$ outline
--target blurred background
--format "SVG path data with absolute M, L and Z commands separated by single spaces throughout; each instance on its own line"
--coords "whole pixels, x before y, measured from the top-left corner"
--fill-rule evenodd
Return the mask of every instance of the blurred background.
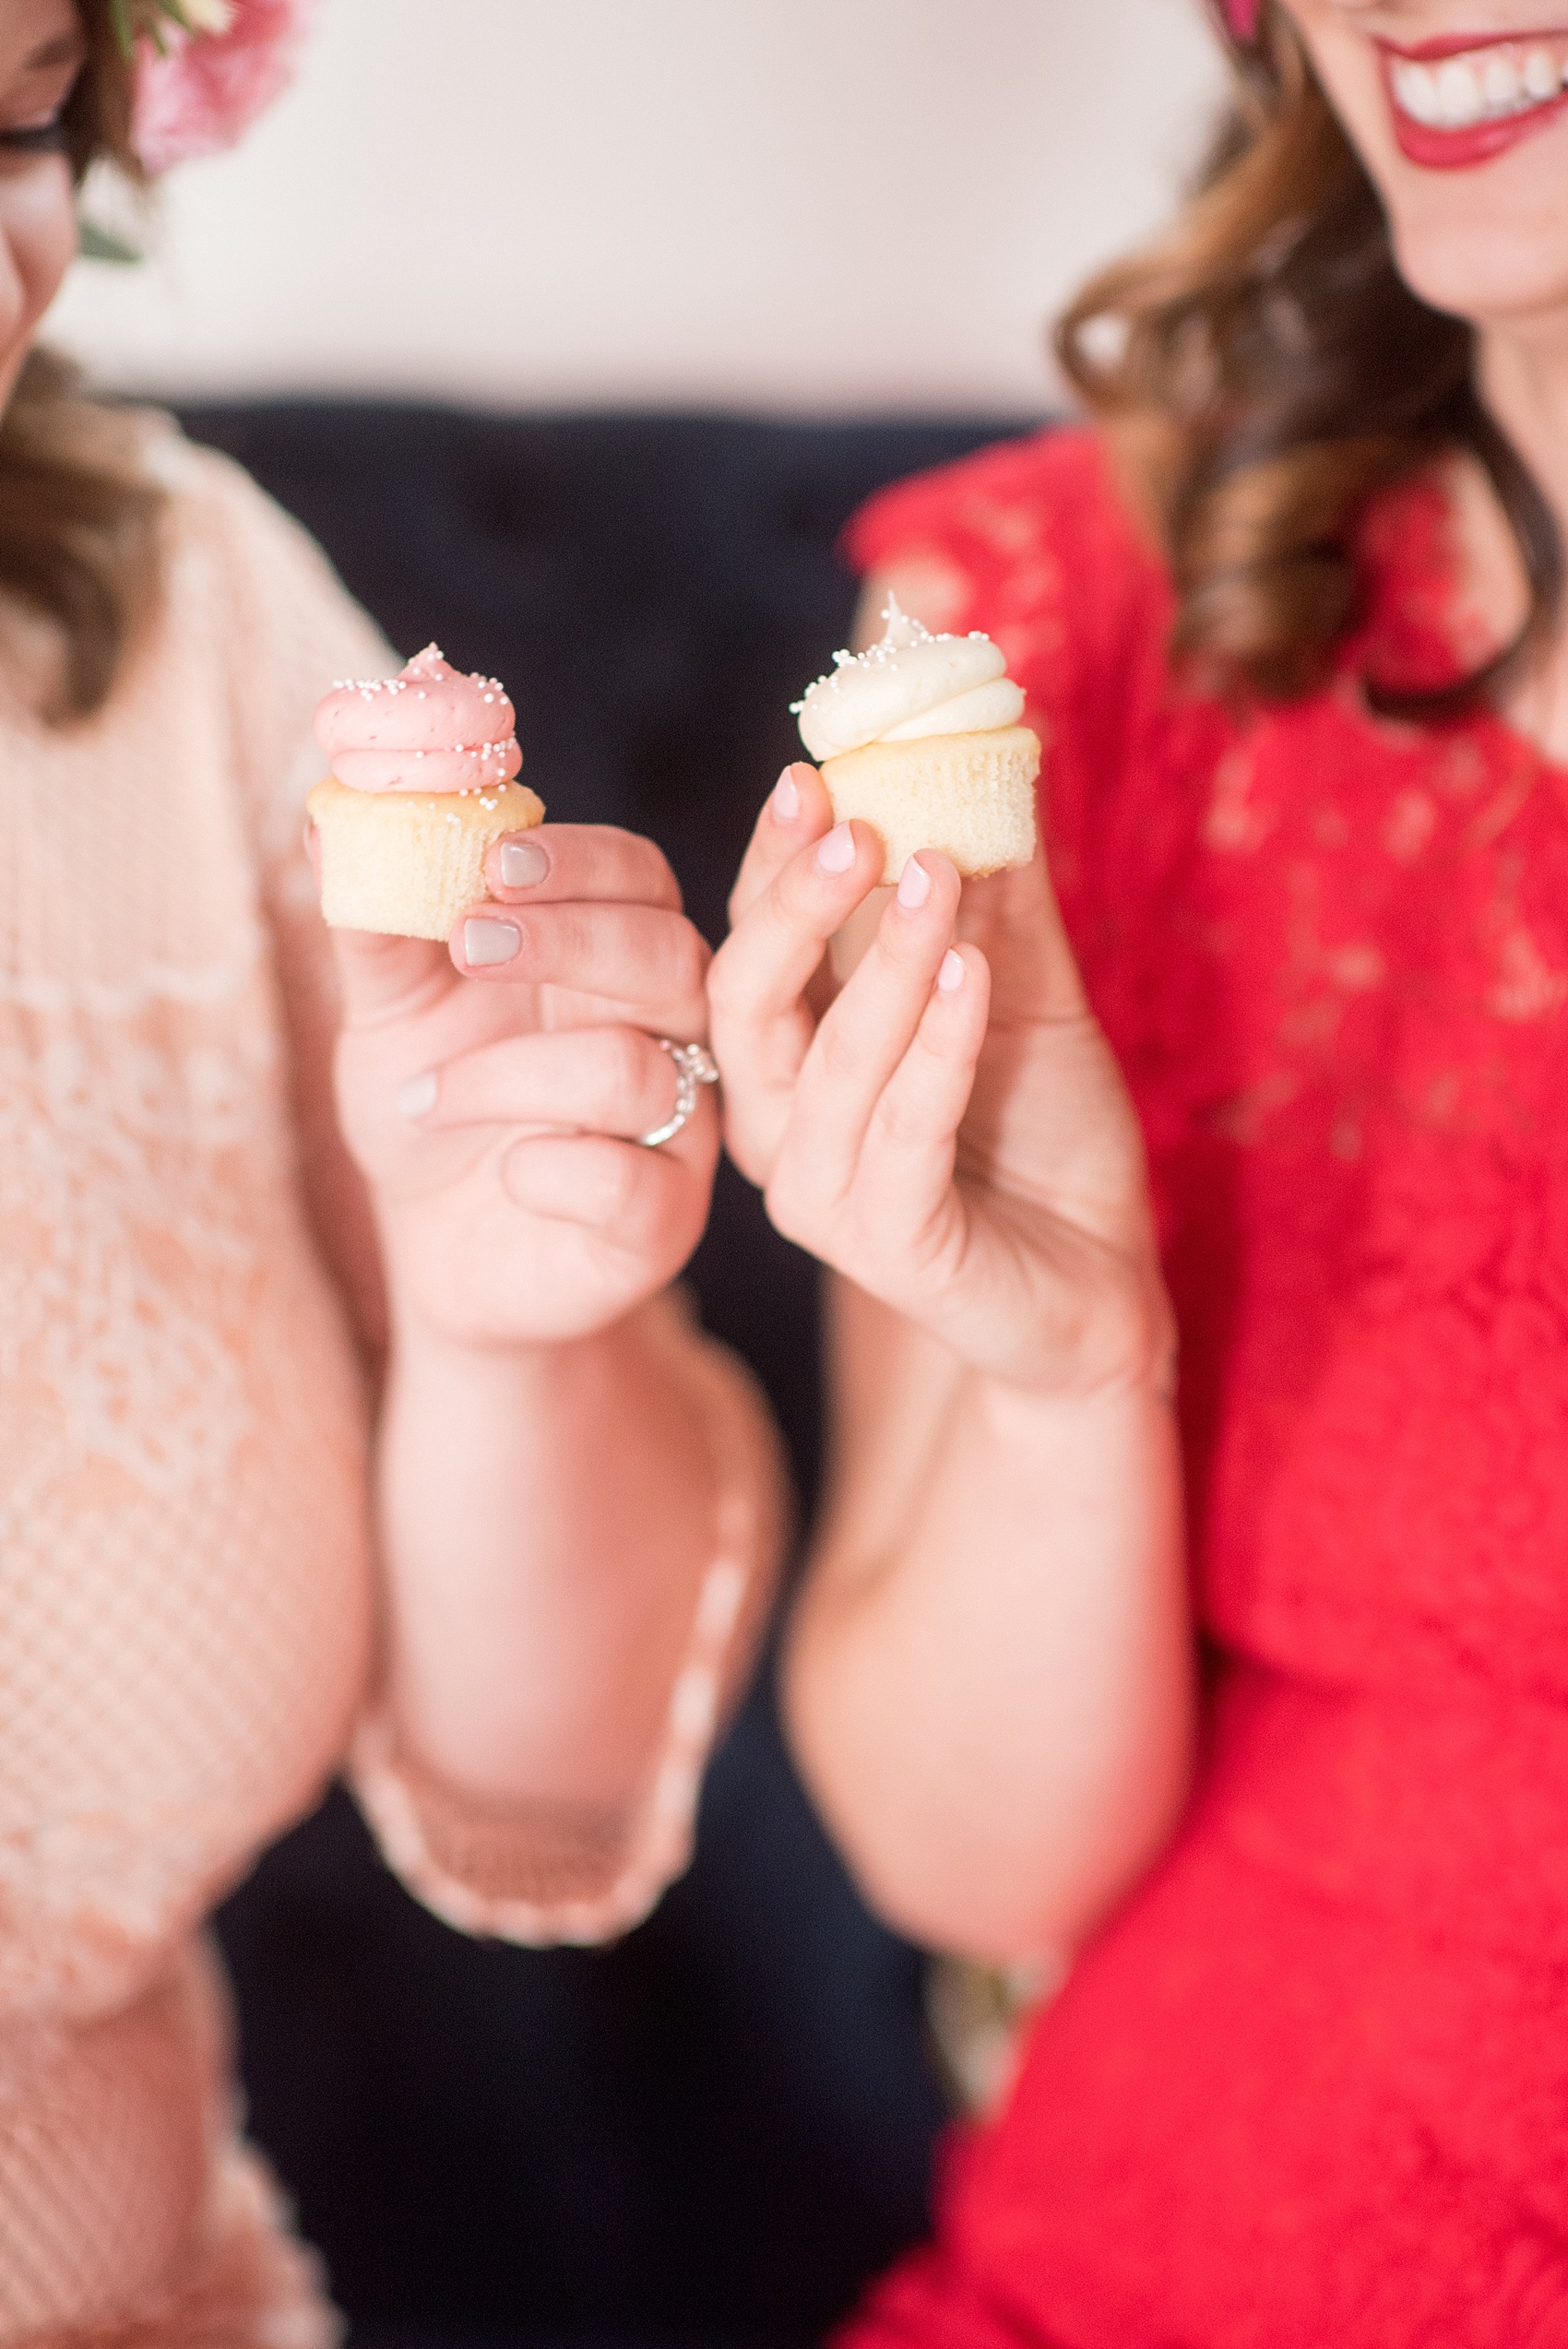
M 232 453 L 320 539 L 353 591 L 405 652 L 436 635 L 453 660 L 501 674 L 517 701 L 528 773 L 556 817 L 627 823 L 660 840 L 710 936 L 756 806 L 796 742 L 787 704 L 846 636 L 855 590 L 835 551 L 844 520 L 880 483 L 1044 422 L 1060 405 L 1043 350 L 1047 320 L 1085 273 L 1157 225 L 1204 148 L 1222 76 L 1195 0 L 327 0 L 297 84 L 234 155 L 179 172 L 137 231 L 152 248 L 139 268 L 78 265 L 50 328 L 102 387 L 173 405 L 191 433 Z M 220 1920 L 236 1992 L 252 2125 L 292 2192 L 361 2345 L 538 2349 L 804 2349 L 924 2224 L 933 2142 L 949 2109 L 929 2041 L 926 1962 L 867 1916 L 812 1817 L 784 1752 L 766 1668 L 709 1774 L 695 1864 L 647 1924 L 612 1951 L 531 1952 L 467 1941 L 421 1911 L 385 1871 L 342 1794 L 267 1856 Z M 752 1194 L 727 1173 L 693 1275 L 706 1321 L 755 1363 L 782 1418 L 808 1522 L 820 1458 L 815 1287 L 809 1263 L 771 1234 Z M 89 204 L 123 228 L 124 209 L 101 188 Z
M 525 408 L 720 407 L 800 414 L 1032 411 L 1047 398 L 1040 326 L 1084 273 L 1157 223 L 1200 148 L 1219 71 L 1195 0 L 327 0 L 297 85 L 232 155 L 176 172 L 163 195 L 157 255 L 138 272 L 80 269 L 57 305 L 54 334 L 113 386 L 192 397 L 349 393 Z

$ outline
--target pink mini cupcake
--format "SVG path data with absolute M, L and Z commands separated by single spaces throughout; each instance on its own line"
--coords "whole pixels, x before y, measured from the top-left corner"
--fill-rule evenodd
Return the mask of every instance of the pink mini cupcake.
M 536 793 L 514 780 L 522 764 L 512 704 L 497 680 L 455 670 L 432 644 L 392 679 L 342 682 L 320 703 L 315 718 L 316 740 L 332 759 L 333 773 L 312 791 L 305 805 L 320 834 L 322 910 L 329 925 L 445 941 L 462 914 L 488 896 L 483 870 L 487 849 L 499 836 L 537 826 L 546 812 Z

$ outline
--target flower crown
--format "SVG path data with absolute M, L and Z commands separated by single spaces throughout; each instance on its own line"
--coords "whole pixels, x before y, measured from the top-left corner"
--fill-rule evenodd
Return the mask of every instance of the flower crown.
M 288 85 L 319 0 L 108 0 L 111 21 L 122 53 L 136 67 L 131 143 L 145 169 L 156 176 L 177 163 L 221 152 L 232 146 Z
M 180 162 L 220 153 L 232 145 L 287 85 L 320 0 L 107 0 L 109 19 L 117 45 L 133 72 L 131 145 L 145 172 L 155 178 Z M 136 243 L 78 207 L 79 250 L 84 258 L 128 265 L 143 257 Z

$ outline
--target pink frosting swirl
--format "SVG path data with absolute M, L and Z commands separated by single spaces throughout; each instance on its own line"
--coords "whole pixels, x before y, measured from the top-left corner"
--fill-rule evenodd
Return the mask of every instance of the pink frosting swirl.
M 497 680 L 455 670 L 432 643 L 392 679 L 340 682 L 319 704 L 315 719 L 315 740 L 331 759 L 334 773 L 344 785 L 368 791 L 473 792 L 503 784 L 517 775 L 522 764 L 512 704 Z

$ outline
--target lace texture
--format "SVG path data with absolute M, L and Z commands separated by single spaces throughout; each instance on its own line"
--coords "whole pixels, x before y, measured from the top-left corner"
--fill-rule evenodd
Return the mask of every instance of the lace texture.
M 21 678 L 0 680 L 5 788 L 0 794 L 0 2339 L 128 2325 L 202 2254 L 220 2168 L 222 2039 L 188 1954 L 198 1920 L 270 1836 L 310 1804 L 346 1743 L 368 1667 L 371 1582 L 364 1497 L 364 1407 L 353 1348 L 303 1209 L 293 1142 L 291 1045 L 275 971 L 276 899 L 299 838 L 291 800 L 321 681 L 379 656 L 375 639 L 311 548 L 231 469 L 155 433 L 150 447 L 171 483 L 166 599 L 108 709 L 82 727 L 53 733 L 30 717 Z
M 84 726 L 52 733 L 29 715 L 25 677 L 0 670 L 0 2343 L 317 2346 L 333 2330 L 308 2261 L 286 2244 L 258 2172 L 230 2136 L 223 2035 L 191 1950 L 201 1918 L 270 1838 L 308 1809 L 350 1744 L 371 1675 L 374 1600 L 362 1382 L 342 1296 L 323 1264 L 315 1173 L 333 1150 L 331 963 L 300 836 L 303 796 L 320 770 L 309 726 L 330 680 L 398 665 L 307 540 L 232 468 L 149 424 L 148 460 L 170 488 L 166 600 L 107 709 Z M 539 1821 L 464 1817 L 461 1803 L 401 1779 L 384 1729 L 360 1744 L 369 1810 L 436 1905 L 479 1929 L 584 1936 L 630 1922 L 684 1858 L 701 1761 L 766 1561 L 727 1474 L 725 1515 L 658 1785 L 641 1819 L 600 1824 L 569 1861 Z
M 1220 2349 L 1568 2340 L 1568 2041 L 1555 2014 L 1568 1930 L 1568 814 L 1564 777 L 1490 712 L 1433 730 L 1374 718 L 1364 682 L 1430 686 L 1468 665 L 1478 648 L 1455 594 L 1444 484 L 1425 480 L 1382 500 L 1361 536 L 1366 621 L 1325 691 L 1294 706 L 1223 708 L 1169 669 L 1170 581 L 1120 500 L 1107 452 L 1091 435 L 1069 433 L 1012 445 L 885 496 L 855 527 L 861 564 L 916 573 L 929 612 L 1001 642 L 1047 744 L 1044 812 L 1053 874 L 1090 991 L 1141 1113 L 1180 1330 L 1194 1598 L 1215 1660 L 1203 1779 L 1193 1812 L 1166 1863 L 1094 1945 L 1037 2026 L 1012 2103 L 951 2165 L 936 2247 L 881 2290 L 851 2341 L 1151 2349 L 1178 2339 Z

